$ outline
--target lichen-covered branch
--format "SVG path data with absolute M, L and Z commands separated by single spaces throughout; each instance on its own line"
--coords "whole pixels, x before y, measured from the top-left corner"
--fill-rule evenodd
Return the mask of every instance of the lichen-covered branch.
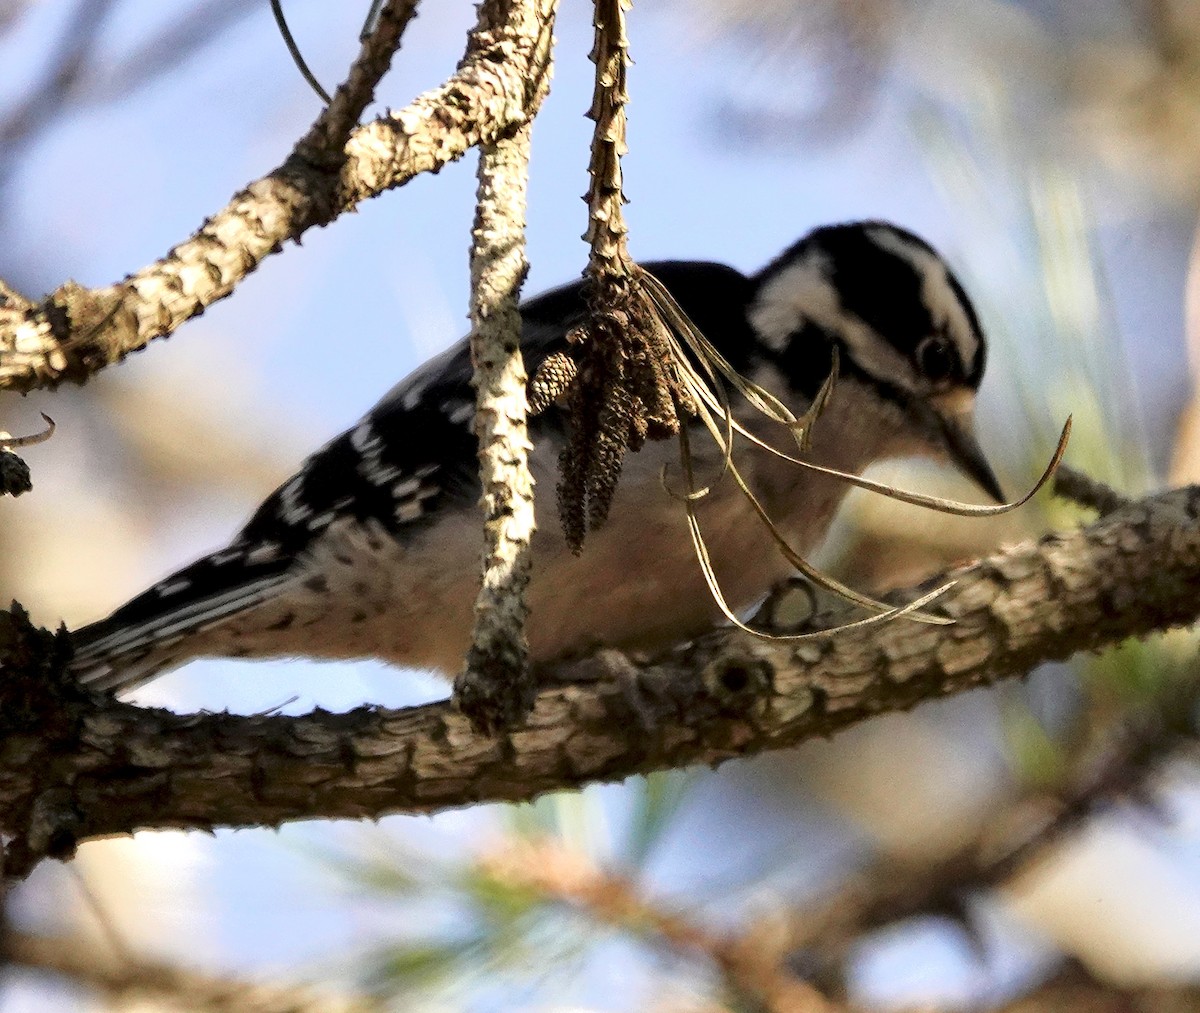
M 363 201 L 459 158 L 475 144 L 493 142 L 529 120 L 545 92 L 555 0 L 537 0 L 537 29 L 506 19 L 512 11 L 507 3 L 484 4 L 456 73 L 445 84 L 424 94 L 404 108 L 352 129 L 412 12 L 413 3 L 392 0 L 345 85 L 284 163 L 237 194 L 193 235 L 160 259 L 113 285 L 90 289 L 69 281 L 38 302 L 9 291 L 0 302 L 0 388 L 24 391 L 86 380 L 93 373 L 173 330 L 229 293 L 269 255 L 314 226 L 325 225 Z
M 638 661 L 607 650 L 549 673 L 526 725 L 491 738 L 474 732 L 467 718 L 447 704 L 302 716 L 204 714 L 180 715 L 88 697 L 60 674 L 63 661 L 49 635 L 24 631 L 10 616 L 0 631 L 6 678 L 0 682 L 0 829 L 7 837 L 6 872 L 19 876 L 46 853 L 68 855 L 79 840 L 143 828 L 273 825 L 293 819 L 376 817 L 395 812 L 424 812 L 488 800 L 528 799 L 547 791 L 787 747 L 875 715 L 1024 674 L 1037 664 L 1193 622 L 1200 614 L 1200 486 L 1141 499 L 1086 526 L 1007 549 L 952 574 L 957 584 L 938 601 L 956 623 L 946 626 L 896 622 L 797 644 L 759 641 L 724 629 L 655 661 Z
M 346 79 L 338 88 L 305 137 L 298 142 L 296 152 L 317 166 L 324 161 L 335 169 L 341 161 L 343 149 L 352 131 L 358 124 L 363 112 L 373 99 L 375 88 L 389 69 L 405 30 L 416 13 L 418 0 L 388 0 L 381 7 L 373 28 L 361 42 L 360 51 L 352 65 Z
M 535 522 L 533 480 L 527 456 L 532 448 L 526 429 L 526 374 L 520 347 L 521 321 L 517 298 L 527 271 L 524 229 L 531 128 L 527 124 L 508 138 L 482 148 L 471 261 L 471 348 L 484 525 L 483 572 L 474 611 L 475 621 L 466 667 L 455 683 L 455 701 L 481 730 L 510 725 L 524 716 L 533 703 L 536 687 L 528 672 L 525 624 L 528 613 L 525 594 L 532 567 L 531 545 Z

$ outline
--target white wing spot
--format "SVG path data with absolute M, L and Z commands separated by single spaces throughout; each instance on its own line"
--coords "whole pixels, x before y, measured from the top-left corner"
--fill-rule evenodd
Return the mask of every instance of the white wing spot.
M 297 475 L 284 486 L 280 493 L 279 516 L 286 524 L 295 525 L 305 520 L 312 512 L 311 507 L 300 500 L 300 493 L 303 483 L 303 475 Z
M 377 450 L 382 444 L 380 437 L 374 432 L 371 422 L 368 418 L 362 421 L 352 432 L 350 438 L 351 445 L 361 453 L 365 455 Z
M 185 578 L 165 580 L 155 585 L 154 590 L 159 596 L 164 597 L 174 595 L 186 590 L 192 586 L 192 580 Z
M 423 509 L 419 500 L 409 500 L 397 505 L 395 513 L 396 520 L 400 523 L 408 523 L 419 519 L 424 513 Z
M 419 491 L 422 481 L 418 478 L 409 478 L 396 484 L 392 490 L 392 494 L 395 499 L 403 499 L 408 498 Z
M 475 407 L 471 402 L 450 402 L 442 407 L 447 412 L 449 421 L 453 424 L 458 425 L 465 423 L 473 418 L 475 413 Z
M 365 479 L 375 486 L 383 486 L 394 480 L 402 474 L 399 468 L 392 466 L 387 467 L 365 468 L 360 468 L 360 472 Z
M 385 448 L 384 440 L 373 429 L 370 419 L 363 421 L 354 431 L 351 437 L 351 443 L 362 455 L 356 469 L 361 476 L 375 486 L 382 486 L 392 481 L 402 473 L 395 467 L 382 464 L 382 453 Z
M 410 410 L 416 407 L 421 401 L 427 388 L 425 382 L 420 382 L 416 382 L 403 394 L 401 402 L 404 409 Z M 417 379 L 417 374 L 413 374 L 411 379 Z M 422 381 L 426 378 L 425 377 L 421 377 Z
M 258 546 L 246 554 L 246 562 L 253 565 L 272 561 L 278 558 L 280 547 L 278 543 L 272 542 L 267 542 Z
M 326 527 L 337 517 L 334 511 L 327 511 L 319 515 L 315 516 L 309 520 L 307 526 L 310 530 L 314 530 Z

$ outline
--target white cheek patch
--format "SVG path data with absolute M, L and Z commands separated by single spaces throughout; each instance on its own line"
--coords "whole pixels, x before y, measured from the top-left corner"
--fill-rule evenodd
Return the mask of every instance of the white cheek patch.
M 830 266 L 828 257 L 814 250 L 802 260 L 790 265 L 771 278 L 760 290 L 748 314 L 749 321 L 764 343 L 777 353 L 785 349 L 789 337 L 808 319 L 825 327 L 825 321 L 836 320 L 840 314 L 839 298 L 828 282 L 827 275 Z
M 789 338 L 806 322 L 810 322 L 842 339 L 855 362 L 870 375 L 888 378 L 889 382 L 906 390 L 915 390 L 916 379 L 910 363 L 887 342 L 883 340 L 860 318 L 843 310 L 837 291 L 829 281 L 830 263 L 826 255 L 814 250 L 803 259 L 785 268 L 764 284 L 748 314 L 751 324 L 767 346 L 778 352 L 785 348 Z

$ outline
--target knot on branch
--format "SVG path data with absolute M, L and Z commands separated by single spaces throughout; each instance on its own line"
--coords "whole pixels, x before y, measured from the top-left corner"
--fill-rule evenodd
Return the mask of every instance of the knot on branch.
M 729 652 L 710 663 L 702 672 L 702 679 L 705 689 L 723 711 L 740 711 L 748 705 L 761 709 L 765 707 L 767 698 L 773 684 L 774 671 L 772 665 L 766 660 L 749 653 Z

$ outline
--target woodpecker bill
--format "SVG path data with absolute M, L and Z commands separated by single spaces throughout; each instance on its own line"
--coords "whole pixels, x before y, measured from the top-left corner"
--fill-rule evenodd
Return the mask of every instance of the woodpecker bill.
M 470 359 L 465 339 L 400 381 L 354 428 L 332 440 L 266 500 L 231 543 L 166 578 L 103 620 L 75 631 L 72 669 L 83 684 L 109 692 L 126 691 L 195 657 L 352 659 L 370 657 L 453 676 L 461 666 L 470 639 L 481 547 Z M 948 266 L 927 243 L 895 225 L 871 221 L 817 228 L 751 277 L 716 263 L 672 261 L 644 264 L 733 368 L 802 415 L 838 360 L 839 380 L 815 427 L 806 460 L 856 474 L 882 459 L 920 455 L 949 462 L 999 502 L 1003 492 L 973 433 L 973 405 L 987 355 L 976 311 Z M 557 464 L 566 422 L 556 406 L 529 420 L 538 515 L 528 629 L 531 661 L 544 661 L 594 645 L 654 651 L 688 640 L 720 617 L 693 553 L 686 516 L 661 483 L 663 464 L 678 465 L 674 443 L 651 443 L 627 460 L 607 522 L 575 557 L 553 521 Z M 726 481 L 694 505 L 721 589 L 734 608 L 748 608 L 790 572 L 739 490 Z M 818 546 L 849 486 L 835 477 L 804 470 L 756 446 L 738 447 L 738 468 L 781 532 L 802 555 Z M 566 335 L 586 314 L 581 284 L 576 282 L 523 303 L 523 351 L 530 376 L 549 354 L 566 348 Z M 721 451 L 698 434 L 690 443 L 697 473 L 720 471 Z M 746 415 L 740 422 L 766 442 L 794 453 L 773 423 Z

